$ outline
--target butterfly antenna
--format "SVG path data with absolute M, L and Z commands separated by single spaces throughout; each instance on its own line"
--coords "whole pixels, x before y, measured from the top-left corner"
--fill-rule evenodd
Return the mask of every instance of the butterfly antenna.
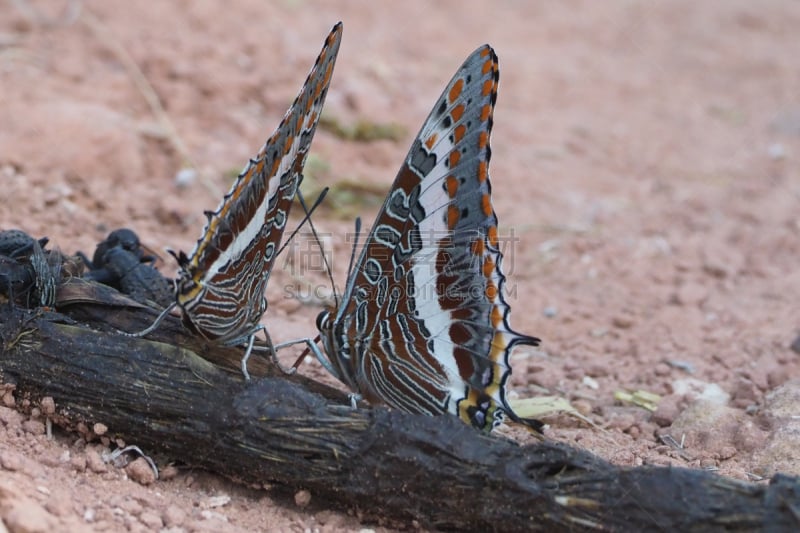
M 320 238 L 312 221 L 310 218 L 307 217 L 311 231 L 321 253 L 324 266 L 332 288 L 335 306 L 338 307 L 339 302 L 339 298 L 336 291 L 336 288 L 332 273 L 332 269 Z M 310 216 L 302 193 L 298 189 L 297 196 L 299 201 L 305 212 Z M 324 194 L 328 193 L 328 188 L 324 188 L 323 193 Z M 320 199 L 319 197 L 314 205 L 319 203 Z
M 354 265 L 356 252 L 360 235 L 361 227 L 361 220 L 359 216 L 355 220 L 355 229 L 354 242 L 348 267 L 347 274 L 347 279 L 351 279 L 352 270 Z
M 297 191 L 297 196 L 305 212 L 305 216 L 289 236 L 278 251 L 276 256 L 280 254 L 296 235 L 303 225 L 308 221 L 313 229 L 310 217 L 315 210 L 321 203 L 329 191 L 329 187 L 325 187 L 320 193 L 311 208 L 307 208 L 306 204 L 299 189 Z

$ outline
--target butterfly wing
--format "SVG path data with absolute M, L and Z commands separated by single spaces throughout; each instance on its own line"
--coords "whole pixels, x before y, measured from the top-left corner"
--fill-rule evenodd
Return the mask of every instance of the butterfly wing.
M 538 339 L 514 333 L 508 322 L 509 308 L 503 297 L 502 257 L 495 214 L 491 202 L 488 166 L 491 153 L 489 143 L 499 76 L 497 57 L 489 46 L 483 46 L 470 55 L 443 92 L 414 142 L 369 235 L 345 292 L 345 300 L 332 324 L 327 345 L 335 349 L 344 346 L 344 357 L 333 356 L 332 364 L 347 383 L 367 398 L 411 412 L 434 414 L 449 412 L 478 427 L 488 430 L 499 420 L 498 409 L 514 417 L 505 397 L 505 385 L 510 374 L 509 353 L 516 343 L 538 344 Z
M 180 258 L 182 270 L 177 290 L 177 300 L 190 324 L 208 338 L 235 345 L 247 338 L 257 326 L 267 306 L 263 295 L 286 224 L 296 191 L 302 178 L 302 171 L 331 79 L 341 39 L 342 27 L 340 22 L 332 30 L 301 90 L 276 130 L 255 157 L 251 159 L 217 209 L 207 213 L 208 220 L 202 235 L 191 254 Z

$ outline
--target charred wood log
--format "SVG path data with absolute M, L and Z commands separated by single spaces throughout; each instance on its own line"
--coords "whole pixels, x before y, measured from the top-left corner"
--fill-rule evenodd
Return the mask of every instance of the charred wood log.
M 208 345 L 187 333 L 174 317 L 146 339 L 125 337 L 115 330 L 136 331 L 150 324 L 156 312 L 101 285 L 77 279 L 60 287 L 56 312 L 0 304 L 0 369 L 4 381 L 16 383 L 18 397 L 53 397 L 59 410 L 53 421 L 68 427 L 78 421 L 103 423 L 128 442 L 250 483 L 269 483 L 310 490 L 317 501 L 358 509 L 363 515 L 405 521 L 416 520 L 425 527 L 487 531 L 573 530 L 792 531 L 800 529 L 800 481 L 777 475 L 768 486 L 746 483 L 695 470 L 657 467 L 619 468 L 580 450 L 551 442 L 522 446 L 503 438 L 479 433 L 453 417 L 414 416 L 381 408 L 351 409 L 345 394 L 302 378 L 286 376 L 265 361 L 254 359 L 250 369 L 255 378 L 246 383 L 238 370 L 242 350 Z

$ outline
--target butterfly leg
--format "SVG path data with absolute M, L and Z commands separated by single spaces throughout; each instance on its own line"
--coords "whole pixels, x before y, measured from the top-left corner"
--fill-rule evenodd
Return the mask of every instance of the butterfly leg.
M 129 337 L 142 337 L 154 331 L 172 310 L 177 304 L 177 302 L 173 302 L 165 308 L 158 316 L 155 320 L 150 326 L 143 330 L 135 333 L 131 333 L 125 332 L 118 330 L 119 334 Z
M 247 348 L 241 362 L 241 367 L 242 373 L 246 381 L 250 381 L 250 376 L 247 367 L 247 363 L 254 348 L 255 348 L 259 351 L 269 351 L 273 360 L 280 369 L 280 365 L 277 360 L 274 347 L 270 336 L 265 326 L 260 325 L 252 331 L 247 338 Z M 265 338 L 265 346 L 255 346 L 256 335 L 259 331 L 263 331 Z M 240 344 L 238 341 L 234 344 Z
M 159 480 L 159 471 L 153 459 L 146 455 L 144 453 L 138 446 L 133 445 L 129 445 L 123 448 L 118 448 L 104 456 L 103 458 L 105 462 L 112 462 L 124 454 L 132 451 L 138 453 L 149 464 L 155 475 L 155 479 Z
M 275 365 L 286 375 L 293 375 L 296 371 L 296 367 L 291 367 L 287 368 L 282 365 L 277 357 L 277 350 L 288 345 L 296 343 L 297 342 L 284 343 L 277 345 L 273 345 L 272 341 L 266 329 L 262 327 L 262 328 L 267 339 L 267 342 L 265 346 L 254 345 L 252 349 L 258 351 L 270 351 L 270 357 Z
M 247 348 L 243 357 L 241 360 L 241 370 L 246 382 L 247 381 L 250 381 L 251 378 L 247 369 L 247 362 L 253 349 L 254 344 L 255 340 L 255 331 L 250 336 L 247 344 Z
M 295 363 L 292 368 L 295 369 L 300 365 L 303 359 L 308 352 L 311 351 L 323 367 L 339 380 L 339 373 L 324 354 L 317 344 L 319 337 L 315 338 L 316 339 L 306 338 L 297 339 L 295 340 L 286 342 L 276 345 L 275 348 L 278 349 L 297 344 L 305 343 L 307 346 L 307 350 L 303 352 Z
M 351 408 L 354 410 L 358 409 L 358 403 L 362 398 L 361 394 L 355 393 L 352 393 L 348 394 L 349 400 L 350 398 Z

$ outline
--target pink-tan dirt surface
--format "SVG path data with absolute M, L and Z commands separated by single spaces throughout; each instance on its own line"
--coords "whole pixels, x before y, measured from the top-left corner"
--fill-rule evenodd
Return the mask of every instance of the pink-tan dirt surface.
M 0 3 L 0 229 L 20 228 L 69 252 L 91 252 L 112 228 L 131 227 L 151 248 L 191 250 L 204 224 L 203 210 L 215 208 L 234 176 L 274 129 L 299 88 L 333 23 L 344 21 L 344 36 L 324 114 L 336 124 L 395 125 L 400 139 L 356 142 L 319 127 L 307 166 L 308 184 L 335 188 L 313 219 L 333 257 L 334 278 L 343 284 L 356 214 L 369 225 L 415 134 L 454 70 L 475 47 L 488 41 L 500 56 L 500 88 L 492 139 L 492 196 L 506 246 L 507 295 L 515 329 L 544 339 L 540 350 L 522 348 L 513 353 L 510 393 L 514 399 L 550 395 L 566 398 L 594 426 L 569 415 L 548 416 L 547 437 L 586 449 L 618 465 L 654 464 L 707 469 L 738 479 L 762 482 L 777 471 L 800 475 L 800 356 L 789 348 L 800 329 L 800 4 L 793 0 L 561 2 L 440 2 L 176 1 L 167 2 L 6 0 Z M 163 465 L 162 479 L 152 483 L 140 461 L 122 469 L 102 461 L 105 441 L 57 431 L 51 441 L 44 434 L 45 405 L 29 416 L 16 411 L 13 389 L 0 390 L 0 531 L 315 531 L 384 530 L 386 524 L 361 524 L 353 509 L 332 509 L 300 489 L 294 498 L 274 497 L 268 488 L 246 487 L 210 473 Z M 316 248 L 303 230 L 270 279 L 266 323 L 275 342 L 313 335 L 319 300 L 330 289 L 325 277 L 308 269 Z M 660 395 L 655 411 L 614 396 L 637 391 Z M 152 110 L 145 87 L 152 87 L 174 131 Z M 305 375 L 335 383 L 313 360 L 300 368 Z M 506 428 L 503 434 L 527 443 L 531 438 L 519 428 Z M 165 274 L 175 273 L 175 263 L 163 252 Z

